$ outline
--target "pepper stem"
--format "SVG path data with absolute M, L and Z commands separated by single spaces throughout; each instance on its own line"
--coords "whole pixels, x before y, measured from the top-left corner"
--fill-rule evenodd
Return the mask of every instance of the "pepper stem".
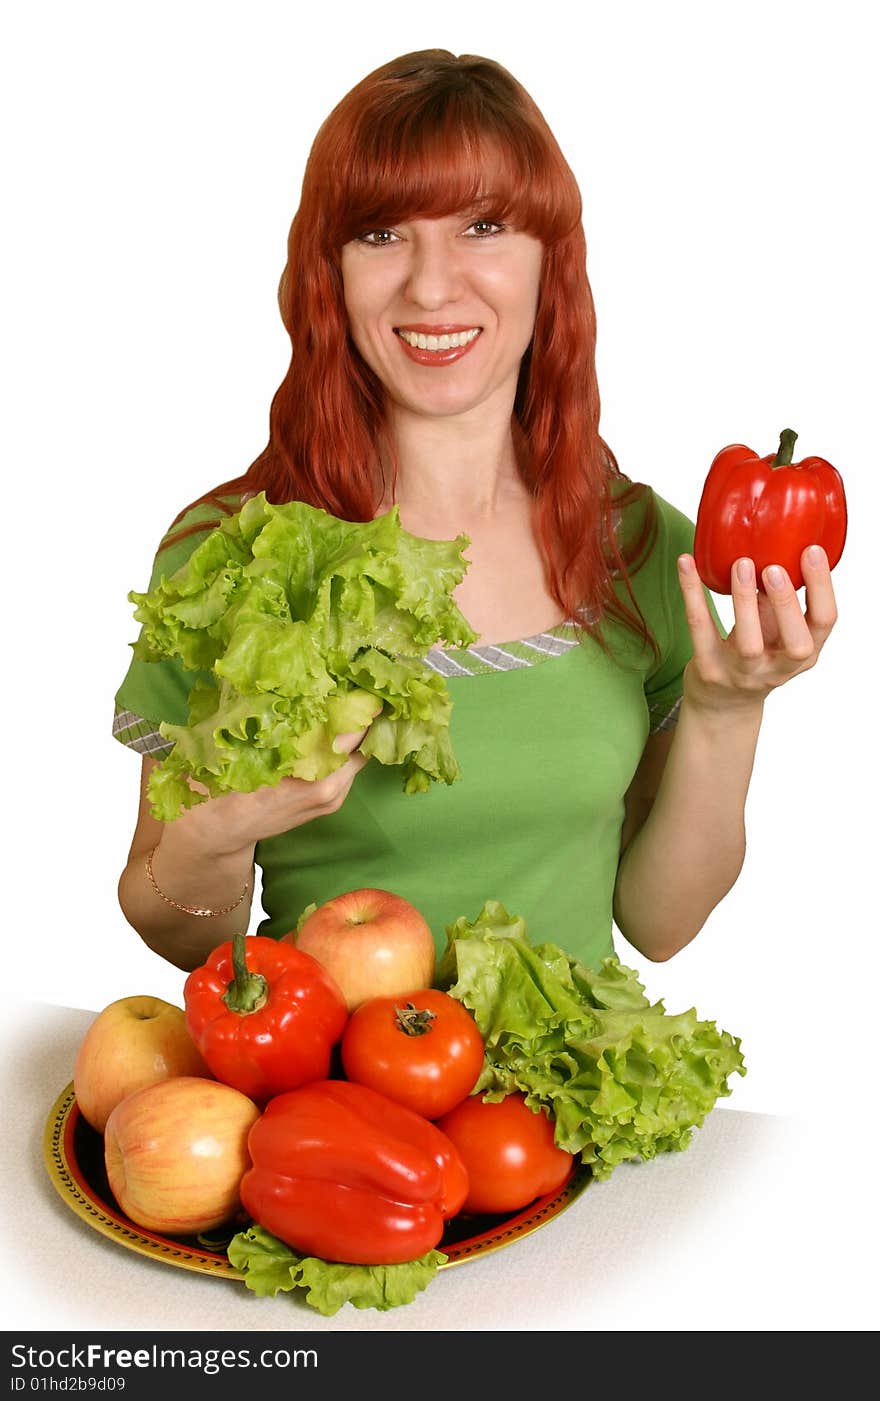
M 232 937 L 232 958 L 234 977 L 228 984 L 222 999 L 230 1011 L 245 1015 L 252 1013 L 260 1009 L 267 1002 L 269 990 L 267 980 L 261 974 L 249 972 L 246 962 L 246 935 L 242 932 L 237 932 Z
M 792 462 L 794 445 L 798 435 L 795 431 L 787 428 L 780 435 L 780 444 L 776 455 L 771 465 L 772 469 L 782 466 L 789 466 Z
M 403 1007 L 395 1007 L 395 1016 L 398 1029 L 411 1036 L 416 1036 L 424 1034 L 432 1029 L 432 1023 L 435 1018 L 436 1014 L 427 1008 L 419 1009 L 410 1001 Z

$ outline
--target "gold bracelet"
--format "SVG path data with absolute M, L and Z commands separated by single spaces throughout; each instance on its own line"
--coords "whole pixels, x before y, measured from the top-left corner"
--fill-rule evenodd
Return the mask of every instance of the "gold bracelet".
M 191 907 L 179 903 L 164 893 L 158 886 L 154 877 L 152 866 L 153 857 L 158 847 L 156 846 L 148 854 L 146 858 L 145 867 L 149 881 L 154 891 L 161 899 L 181 912 L 198 917 L 210 917 L 219 916 L 230 912 L 239 906 L 247 895 L 249 890 L 249 880 L 245 885 L 239 897 L 232 903 L 224 907 L 216 909 Z

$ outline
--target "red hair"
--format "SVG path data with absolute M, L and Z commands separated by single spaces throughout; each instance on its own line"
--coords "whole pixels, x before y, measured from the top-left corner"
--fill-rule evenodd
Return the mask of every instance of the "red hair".
M 396 469 L 397 456 L 387 428 L 382 385 L 360 356 L 349 334 L 340 264 L 341 247 L 359 233 L 415 217 L 438 217 L 463 211 L 511 223 L 542 241 L 544 258 L 533 340 L 522 361 L 514 405 L 514 427 L 521 473 L 533 494 L 537 535 L 545 558 L 549 590 L 569 618 L 588 608 L 585 624 L 592 633 L 606 613 L 651 640 L 629 585 L 629 574 L 645 556 L 653 535 L 654 514 L 648 489 L 625 478 L 598 430 L 600 406 L 595 364 L 596 318 L 587 272 L 581 196 L 574 176 L 534 100 L 508 71 L 490 59 L 433 49 L 401 56 L 370 73 L 341 100 L 321 126 L 311 148 L 278 293 L 279 309 L 293 348 L 288 372 L 271 401 L 269 443 L 246 472 L 200 497 L 231 514 L 220 495 L 262 491 L 276 504 L 297 498 L 348 520 L 372 520 L 383 498 L 382 460 Z M 615 538 L 614 512 L 643 494 L 648 507 L 637 535 L 622 547 Z M 613 578 L 623 578 L 632 607 L 617 596 Z M 610 485 L 613 478 L 629 485 L 612 503 Z

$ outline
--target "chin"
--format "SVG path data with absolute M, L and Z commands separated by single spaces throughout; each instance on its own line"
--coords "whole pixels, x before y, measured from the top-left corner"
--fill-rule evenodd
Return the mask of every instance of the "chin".
M 477 411 L 491 399 L 494 391 L 491 386 L 480 388 L 474 386 L 450 385 L 438 385 L 429 392 L 419 393 L 408 392 L 390 395 L 394 402 L 409 412 L 422 417 L 440 419 L 465 416 Z M 432 370 L 431 374 L 443 373 Z

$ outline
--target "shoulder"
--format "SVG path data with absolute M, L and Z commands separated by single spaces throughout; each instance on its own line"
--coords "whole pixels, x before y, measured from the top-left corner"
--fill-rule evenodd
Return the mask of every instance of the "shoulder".
M 624 557 L 629 571 L 633 575 L 644 568 L 667 571 L 671 564 L 673 568 L 678 555 L 692 549 L 695 526 L 690 516 L 646 483 L 615 477 L 610 484 L 616 542 Z
M 689 549 L 693 542 L 695 527 L 694 520 L 685 512 L 652 489 L 651 493 L 654 502 L 658 520 L 658 543 L 674 550 L 676 554 Z
M 674 533 L 693 532 L 694 527 L 692 519 L 682 510 L 662 495 L 651 484 L 623 477 L 613 477 L 609 484 L 609 492 L 614 510 L 618 513 L 628 533 L 646 524 L 651 517 L 656 517 L 659 526 Z
M 613 497 L 615 504 L 615 542 L 622 557 L 626 575 L 615 578 L 615 589 L 624 602 L 634 601 L 659 649 L 661 656 L 678 645 L 684 621 L 677 562 L 680 554 L 693 551 L 695 525 L 687 513 L 647 484 L 625 482 L 615 485 Z
M 213 530 L 220 526 L 240 509 L 244 499 L 241 494 L 211 494 L 207 499 L 198 501 L 180 511 L 170 524 L 159 543 L 155 556 L 149 588 L 154 588 L 162 577 L 168 578 L 188 560 L 195 550 Z

